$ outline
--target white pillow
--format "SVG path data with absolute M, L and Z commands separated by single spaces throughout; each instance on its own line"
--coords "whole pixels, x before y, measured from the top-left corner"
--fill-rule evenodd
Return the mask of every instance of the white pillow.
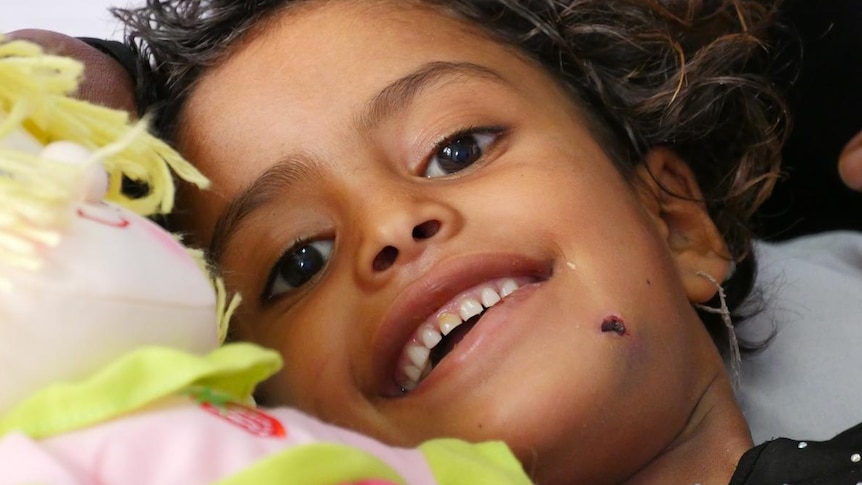
M 775 331 L 775 337 L 762 352 L 743 358 L 740 387 L 737 394 L 743 411 L 748 419 L 755 445 L 776 436 L 800 439 L 824 440 L 862 421 L 862 233 L 834 232 L 808 236 L 779 244 L 757 243 L 755 247 L 760 270 L 755 285 L 762 293 L 764 311 L 743 324 L 737 331 L 739 337 L 756 341 Z

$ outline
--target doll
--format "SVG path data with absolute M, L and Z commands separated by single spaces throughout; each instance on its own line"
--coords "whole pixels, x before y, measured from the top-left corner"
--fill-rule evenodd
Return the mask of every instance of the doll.
M 36 46 L 22 42 L 0 43 L 0 369 L 0 484 L 173 483 L 270 483 L 387 485 L 392 484 L 525 484 L 530 482 L 503 443 L 468 444 L 457 440 L 434 440 L 414 449 L 393 448 L 349 430 L 337 428 L 289 408 L 256 409 L 251 398 L 255 385 L 280 369 L 281 361 L 277 353 L 244 343 L 222 344 L 228 319 L 238 300 L 228 303 L 221 285 L 212 281 L 201 258 L 143 215 L 170 211 L 173 200 L 172 173 L 202 187 L 207 180 L 169 148 L 146 133 L 144 122 L 131 126 L 123 114 L 69 98 L 81 70 L 74 61 L 42 54 Z M 143 197 L 129 198 L 120 188 L 126 178 L 145 188 Z

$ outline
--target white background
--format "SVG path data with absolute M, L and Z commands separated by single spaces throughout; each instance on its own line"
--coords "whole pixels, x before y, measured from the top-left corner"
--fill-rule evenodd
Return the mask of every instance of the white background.
M 36 28 L 52 30 L 75 36 L 82 36 L 108 38 L 118 40 L 122 39 L 122 27 L 108 12 L 108 8 L 114 6 L 125 6 L 131 3 L 136 5 L 141 3 L 124 0 L 0 0 L 0 32 L 8 32 L 24 28 Z

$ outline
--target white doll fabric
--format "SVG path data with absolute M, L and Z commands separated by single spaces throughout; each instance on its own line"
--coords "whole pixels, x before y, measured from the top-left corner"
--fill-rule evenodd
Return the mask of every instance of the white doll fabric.
M 809 236 L 782 243 L 757 243 L 755 247 L 759 270 L 756 286 L 760 293 L 762 311 L 741 325 L 736 332 L 740 338 L 756 342 L 774 333 L 773 339 L 760 353 L 743 357 L 740 386 L 737 393 L 742 409 L 749 422 L 755 445 L 775 437 L 817 440 L 825 440 L 862 421 L 862 288 L 862 233 L 834 232 Z

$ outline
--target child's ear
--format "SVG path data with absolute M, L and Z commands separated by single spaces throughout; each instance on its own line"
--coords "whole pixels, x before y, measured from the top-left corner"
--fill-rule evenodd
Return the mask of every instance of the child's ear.
M 636 190 L 644 207 L 656 225 L 659 233 L 665 240 L 676 261 L 677 269 L 690 301 L 700 303 L 710 300 L 718 290 L 706 277 L 698 276 L 698 272 L 706 272 L 719 282 L 726 278 L 730 269 L 730 257 L 725 242 L 707 211 L 700 188 L 691 169 L 676 153 L 666 147 L 658 147 L 650 150 L 636 170 Z

